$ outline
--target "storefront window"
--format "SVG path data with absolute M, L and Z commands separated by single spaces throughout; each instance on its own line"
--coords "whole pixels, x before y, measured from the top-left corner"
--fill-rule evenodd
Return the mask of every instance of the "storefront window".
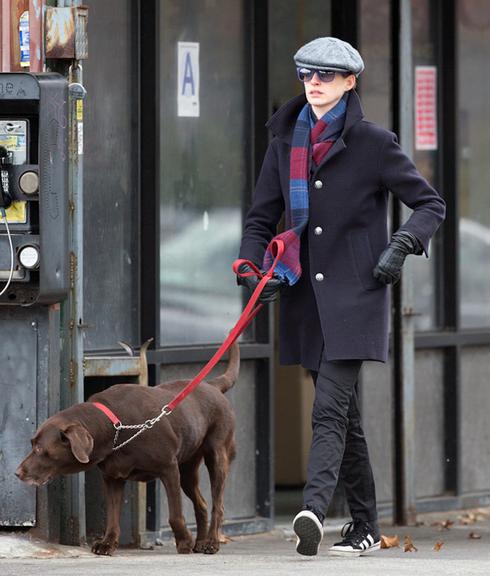
M 489 140 L 490 98 L 490 78 L 487 71 L 490 54 L 490 14 L 487 3 L 479 0 L 459 0 L 458 8 L 458 170 L 460 265 L 460 275 L 461 297 L 460 301 L 461 325 L 465 328 L 490 327 L 490 269 L 488 264 L 490 259 L 490 206 L 489 197 L 490 183 Z
M 360 77 L 359 89 L 366 118 L 388 129 L 392 129 L 392 83 L 398 80 L 392 76 L 391 45 L 391 13 L 392 3 L 388 0 L 360 0 L 360 50 L 365 63 L 365 70 Z M 429 261 L 424 257 L 412 258 L 414 281 L 414 302 L 417 313 L 415 319 L 415 330 L 433 330 L 437 325 L 435 299 L 436 280 L 435 275 L 437 254 L 432 242 Z M 414 81 L 418 70 L 423 66 L 435 67 L 437 34 L 435 29 L 436 21 L 429 0 L 412 0 L 412 54 L 414 69 Z M 414 140 L 413 159 L 420 173 L 437 189 L 437 165 L 439 154 L 437 145 L 430 147 L 421 145 Z M 391 221 L 389 225 L 391 232 Z
M 436 3 L 427 0 L 412 0 L 412 54 L 414 70 L 414 147 L 413 158 L 418 170 L 437 191 L 440 185 L 437 178 L 440 150 L 437 117 L 438 98 L 437 89 L 437 76 L 439 72 L 436 65 L 436 58 L 438 37 L 437 30 L 437 16 L 434 12 Z M 438 320 L 436 316 L 436 261 L 439 256 L 433 239 L 430 245 L 430 260 L 423 256 L 413 257 L 414 289 L 414 303 L 417 314 L 414 318 L 414 326 L 416 330 L 429 330 L 438 327 Z
M 297 50 L 306 43 L 318 37 L 329 36 L 331 27 L 331 1 L 319 0 L 310 0 L 306 2 L 302 0 L 269 0 L 269 88 L 271 113 L 275 111 L 291 98 L 301 93 L 305 89 L 297 79 L 293 57 Z
M 238 253 L 242 224 L 241 204 L 245 189 L 248 185 L 247 152 L 250 141 L 250 122 L 246 120 L 246 93 L 248 86 L 245 69 L 244 6 L 243 0 L 195 0 L 179 1 L 161 0 L 159 53 L 160 63 L 160 281 L 161 345 L 216 343 L 222 341 L 239 316 L 242 305 L 242 292 L 237 286 L 231 266 Z
M 391 46 L 390 37 L 391 26 L 390 17 L 390 0 L 359 0 L 359 28 L 360 37 L 359 48 L 365 64 L 365 71 L 359 78 L 359 89 L 366 118 L 388 129 L 392 129 L 392 110 L 391 106 L 392 94 Z

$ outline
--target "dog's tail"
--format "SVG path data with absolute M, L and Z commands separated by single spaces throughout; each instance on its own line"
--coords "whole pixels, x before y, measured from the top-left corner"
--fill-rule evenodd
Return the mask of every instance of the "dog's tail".
M 238 343 L 235 341 L 229 349 L 229 359 L 227 368 L 224 374 L 209 381 L 210 384 L 218 388 L 222 392 L 224 393 L 232 387 L 238 378 L 240 363 L 240 352 Z

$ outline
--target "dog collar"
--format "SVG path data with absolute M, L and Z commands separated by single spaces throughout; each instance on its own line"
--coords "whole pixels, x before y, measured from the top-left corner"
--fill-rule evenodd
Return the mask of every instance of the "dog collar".
M 98 402 L 92 402 L 92 404 L 104 413 L 111 421 L 114 425 L 118 425 L 122 423 L 120 421 L 117 417 L 108 407 Z

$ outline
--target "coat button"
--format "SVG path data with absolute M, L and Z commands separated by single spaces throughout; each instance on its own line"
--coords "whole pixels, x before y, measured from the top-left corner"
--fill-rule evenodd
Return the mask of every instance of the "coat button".
M 315 276 L 316 281 L 320 282 L 324 280 L 324 275 L 321 273 L 317 273 Z
M 323 182 L 320 180 L 316 180 L 314 183 L 315 188 L 317 189 L 321 189 L 323 186 Z
M 318 226 L 319 227 L 315 227 L 314 232 L 314 234 L 318 236 L 322 234 L 323 230 L 322 228 Z

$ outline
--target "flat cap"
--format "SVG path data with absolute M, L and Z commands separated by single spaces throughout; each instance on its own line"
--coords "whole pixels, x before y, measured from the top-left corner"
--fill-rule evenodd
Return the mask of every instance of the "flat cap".
M 353 73 L 357 76 L 364 70 L 364 63 L 358 51 L 347 42 L 334 37 L 320 37 L 304 45 L 295 53 L 294 58 L 296 66 L 313 67 L 320 69 L 325 69 L 349 71 Z

